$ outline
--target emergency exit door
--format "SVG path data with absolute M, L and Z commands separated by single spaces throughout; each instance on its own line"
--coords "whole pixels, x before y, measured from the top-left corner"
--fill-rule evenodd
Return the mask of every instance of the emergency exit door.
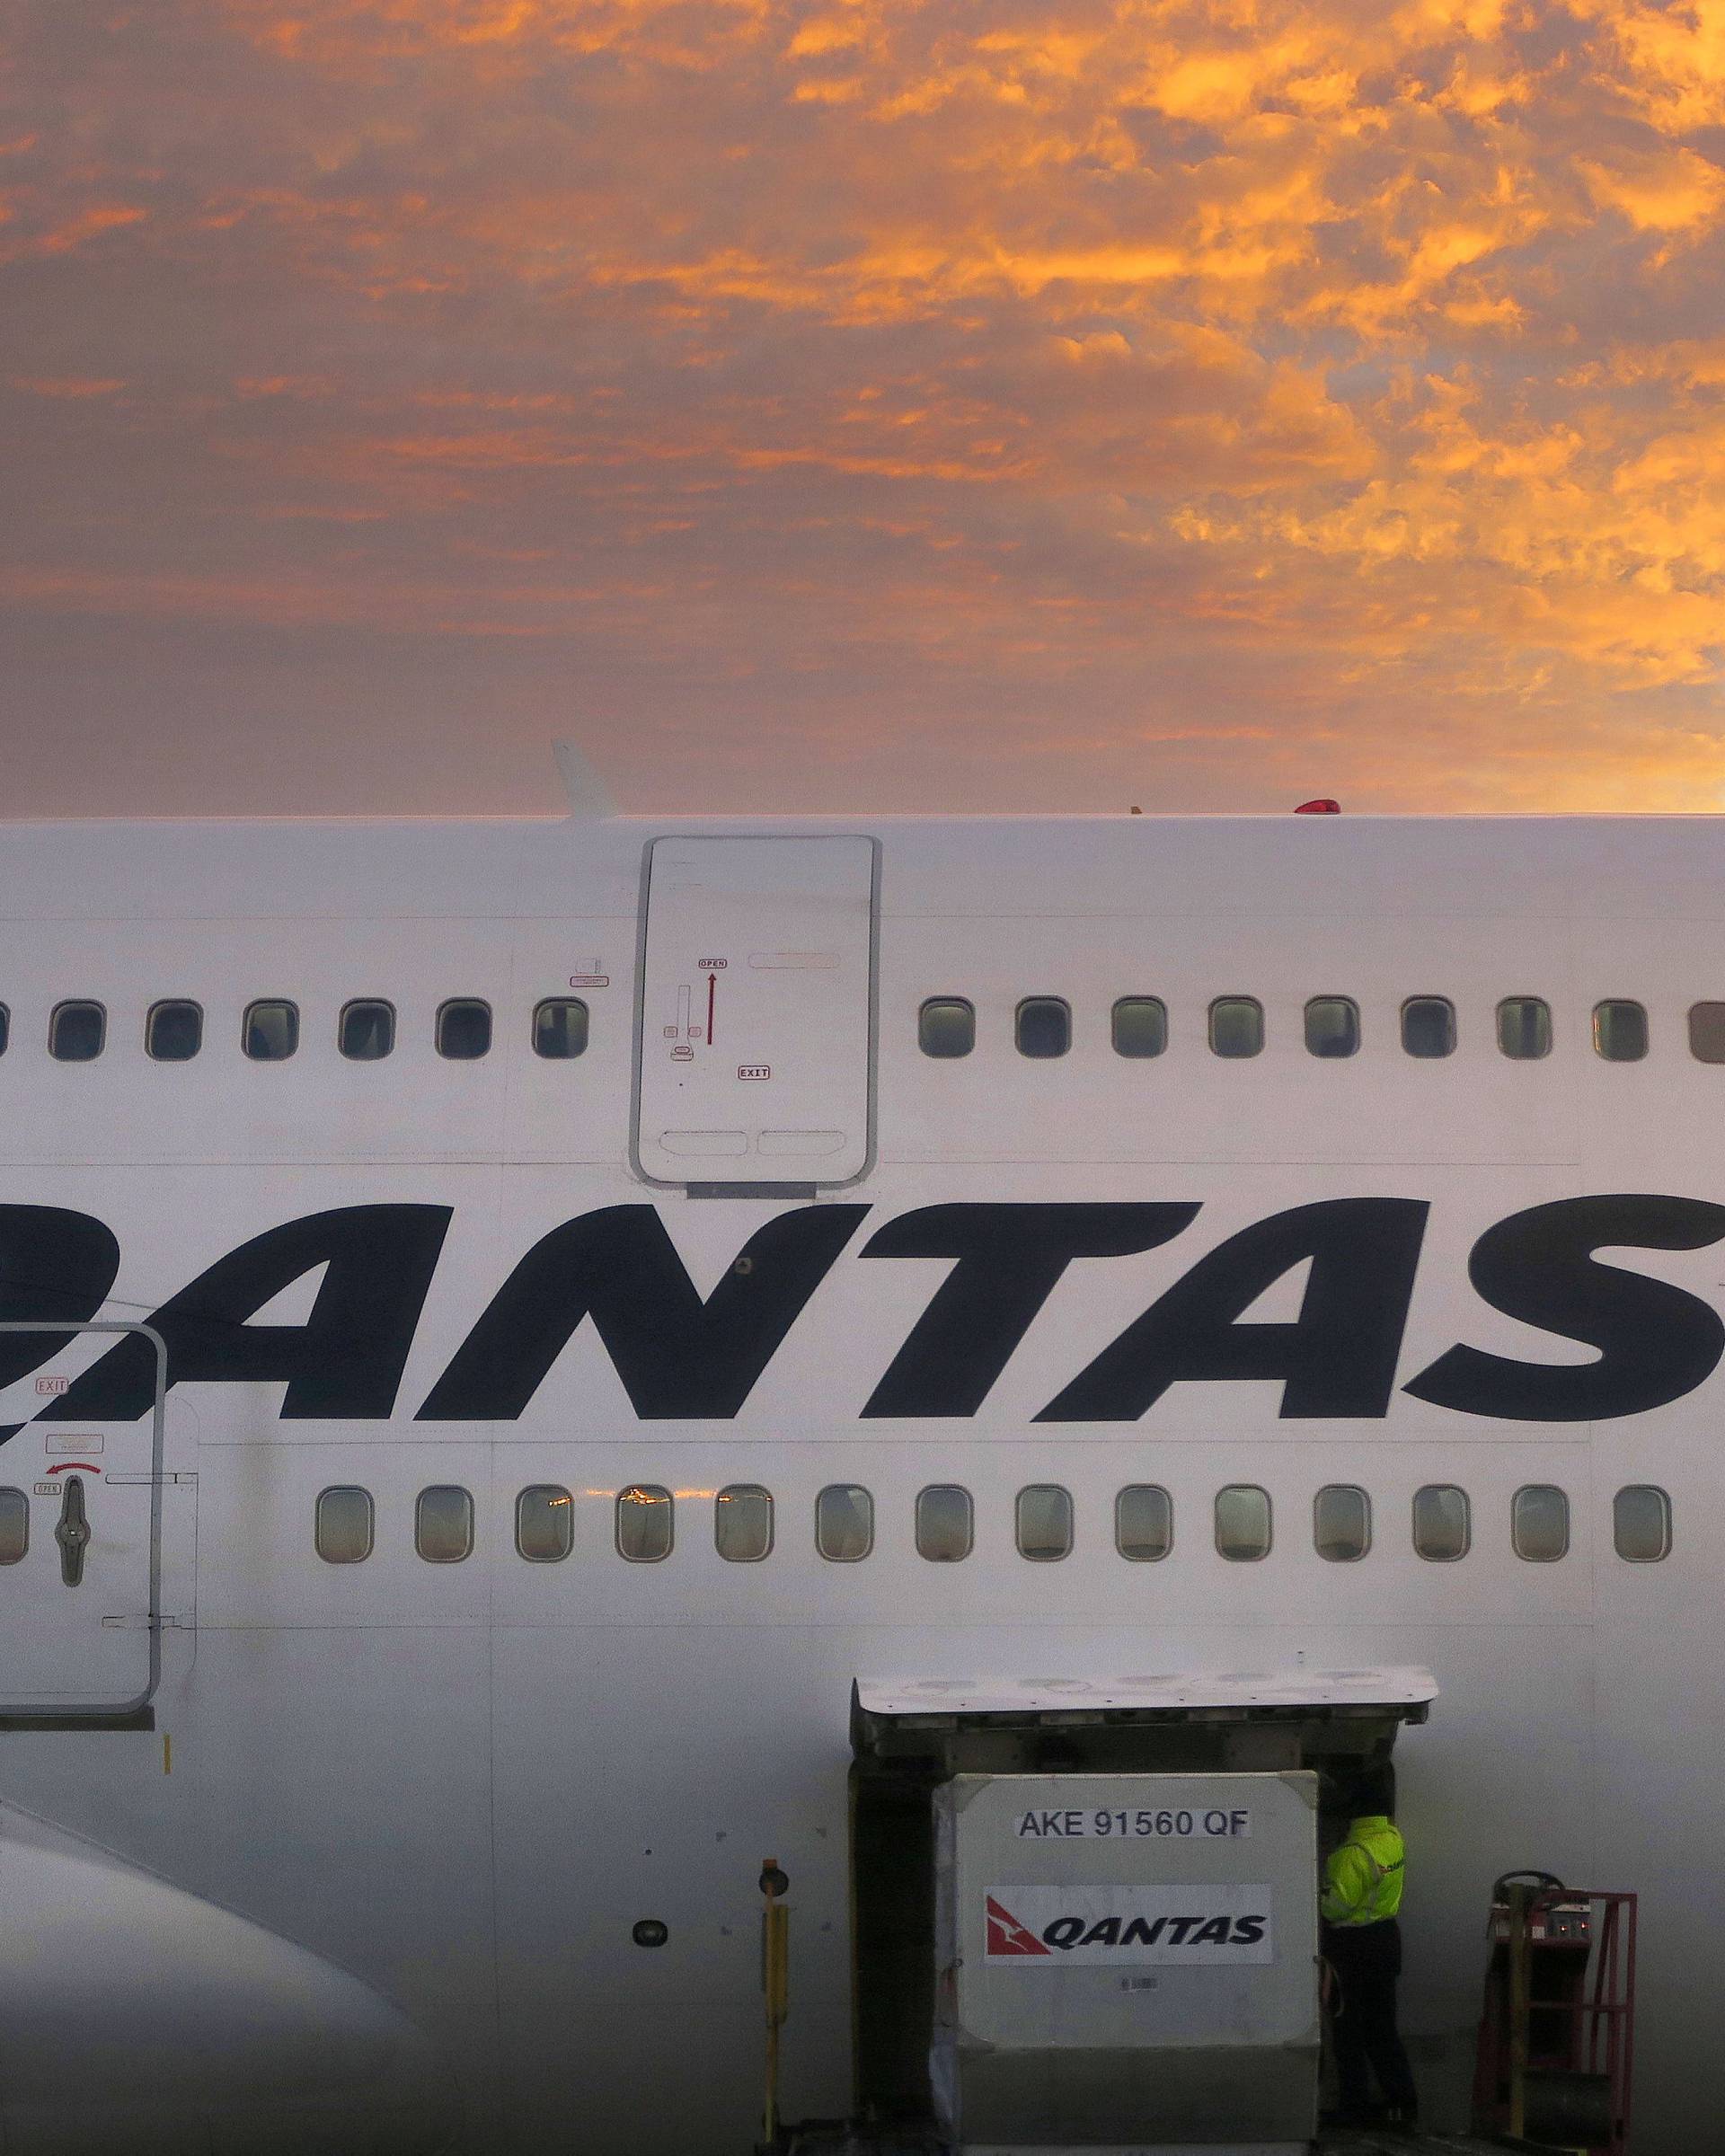
M 99 1322 L 74 1328 L 6 1323 L 0 1332 L 145 1333 L 155 1348 L 157 1381 L 155 1410 L 135 1421 L 59 1423 L 27 1419 L 0 1448 L 0 1717 L 98 1719 L 133 1712 L 147 1702 L 155 1687 L 159 1666 L 159 1592 L 164 1354 L 159 1336 L 140 1325 Z M 28 1375 L 0 1396 L 0 1413 L 7 1421 L 42 1407 Z
M 637 1163 L 645 1177 L 662 1183 L 836 1185 L 858 1179 L 870 1164 L 872 1120 L 876 844 L 862 835 L 664 837 L 652 843 L 648 863 L 635 1144 Z

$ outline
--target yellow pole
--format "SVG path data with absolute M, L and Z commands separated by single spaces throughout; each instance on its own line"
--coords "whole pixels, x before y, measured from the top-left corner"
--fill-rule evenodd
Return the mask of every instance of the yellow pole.
M 1528 1941 L 1528 1886 L 1513 1883 L 1509 1887 L 1509 2110 L 1508 2131 L 1513 2139 L 1523 2139 L 1526 2130 L 1526 2080 L 1528 2063 L 1531 1977 L 1531 1957 Z
M 788 2010 L 788 1911 L 782 1898 L 788 1889 L 788 1878 L 773 1856 L 764 1861 L 759 1885 L 764 1897 L 762 1919 L 762 1962 L 765 2031 L 765 2084 L 764 2111 L 764 2144 L 769 2151 L 777 2142 L 781 2033 Z

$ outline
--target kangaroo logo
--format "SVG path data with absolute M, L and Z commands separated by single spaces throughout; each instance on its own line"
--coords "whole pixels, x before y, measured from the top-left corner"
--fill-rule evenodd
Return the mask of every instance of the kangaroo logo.
M 991 1895 L 986 1897 L 986 1954 L 989 1958 L 1019 1956 L 1049 1957 L 1051 1949 L 1026 1928 Z

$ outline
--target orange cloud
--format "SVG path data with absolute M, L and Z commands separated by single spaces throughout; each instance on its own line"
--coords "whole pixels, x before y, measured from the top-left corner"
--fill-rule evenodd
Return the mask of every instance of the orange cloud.
M 1329 791 L 1471 804 L 1720 798 L 1725 654 L 1725 353 L 1710 300 L 1725 277 L 1725 0 L 1574 0 L 1562 11 L 1457 0 L 167 0 L 158 15 L 198 49 L 199 94 L 180 87 L 170 40 L 65 48 L 58 75 L 9 89 L 4 265 L 52 283 L 52 356 L 13 327 L 4 366 L 44 475 L 11 538 L 13 607 L 441 637 L 569 640 L 584 669 L 611 667 L 630 745 L 657 738 L 694 684 L 750 683 L 752 725 L 820 707 L 827 750 L 893 787 L 912 765 L 881 712 L 920 713 L 931 742 L 1024 711 L 1001 772 L 1135 772 L 1152 752 L 1182 800 L 1283 782 L 1320 744 Z M 106 522 L 58 504 L 62 475 L 103 478 Z M 156 115 L 146 163 L 126 115 L 142 93 Z
M 142 223 L 151 215 L 146 207 L 109 202 L 88 206 L 44 229 L 22 237 L 9 247 L 0 246 L 0 261 L 27 258 L 44 258 L 71 253 L 109 233 Z M 13 206 L 7 205 L 9 212 L 15 215 Z
M 39 397 L 77 401 L 111 396 L 127 385 L 121 378 L 110 378 L 28 376 L 13 376 L 10 383 L 13 388 Z

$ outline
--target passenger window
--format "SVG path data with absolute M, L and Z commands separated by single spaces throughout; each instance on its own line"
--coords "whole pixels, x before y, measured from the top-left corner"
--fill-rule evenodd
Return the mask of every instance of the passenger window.
M 1447 999 L 1435 996 L 1418 996 L 1408 999 L 1402 1007 L 1402 1039 L 1404 1052 L 1413 1058 L 1427 1059 L 1445 1058 L 1455 1051 L 1457 1036 L 1455 1008 Z
M 1356 1486 L 1332 1485 L 1320 1489 L 1314 1502 L 1314 1543 L 1319 1556 L 1331 1562 L 1350 1562 L 1363 1558 L 1369 1551 L 1371 1535 L 1369 1498 L 1364 1489 Z
M 15 1488 L 0 1488 L 0 1567 L 16 1564 L 26 1555 L 29 1543 L 29 1498 L 22 1489 Z
M 573 1536 L 573 1508 L 571 1492 L 561 1485 L 534 1485 L 521 1489 L 517 1498 L 515 1533 L 518 1553 L 527 1561 L 536 1563 L 560 1563 L 571 1553 Z
M 1417 1491 L 1413 1502 L 1412 1542 L 1418 1556 L 1433 1562 L 1457 1561 L 1466 1555 L 1471 1545 L 1471 1508 L 1465 1491 L 1455 1486 L 1424 1486 Z
M 438 1054 L 450 1060 L 477 1060 L 487 1055 L 491 1046 L 492 1016 L 490 1005 L 480 999 L 460 998 L 444 1002 L 437 1014 L 435 1039 Z
M 955 1562 L 968 1558 L 973 1546 L 973 1508 L 969 1491 L 959 1486 L 937 1485 L 924 1488 L 916 1501 L 916 1545 L 920 1556 L 933 1562 Z
M 1661 1488 L 1633 1484 L 1618 1490 L 1614 1502 L 1614 1539 L 1616 1554 L 1627 1561 L 1640 1563 L 1659 1562 L 1668 1555 L 1671 1546 L 1671 1515 L 1669 1497 Z
M 921 1005 L 918 1021 L 918 1042 L 924 1055 L 939 1059 L 954 1059 L 969 1056 L 974 1047 L 976 1025 L 974 1005 L 962 999 L 947 997 L 928 999 Z
M 338 1047 L 342 1057 L 357 1061 L 383 1060 L 392 1053 L 395 1036 L 395 1012 L 390 1003 L 380 999 L 355 999 L 345 1004 L 339 1017 Z
M 715 1545 L 721 1558 L 731 1562 L 754 1562 L 763 1560 L 772 1551 L 774 1541 L 774 1500 L 765 1488 L 755 1485 L 732 1485 L 720 1489 L 716 1496 L 714 1524 Z
M 458 1486 L 431 1486 L 420 1491 L 416 1504 L 415 1543 L 419 1557 L 431 1563 L 457 1563 L 471 1555 L 473 1541 L 473 1504 L 469 1491 Z
M 1153 1485 L 1128 1485 L 1118 1491 L 1115 1505 L 1115 1542 L 1122 1558 L 1137 1562 L 1158 1561 L 1167 1556 L 1172 1547 L 1172 1500 L 1166 1489 Z
M 540 1001 L 534 1012 L 532 1039 L 534 1053 L 544 1059 L 571 1059 L 584 1054 L 589 1042 L 589 1008 L 579 999 L 558 998 Z
M 199 1005 L 189 1000 L 161 1001 L 152 1006 L 146 1020 L 146 1053 L 153 1059 L 169 1062 L 191 1061 L 201 1050 L 204 1015 Z
M 1516 1554 L 1526 1561 L 1550 1562 L 1560 1560 L 1567 1552 L 1570 1540 L 1569 1505 L 1564 1491 L 1553 1486 L 1528 1485 L 1517 1491 L 1512 1505 L 1512 1541 Z
M 1209 1047 L 1216 1056 L 1232 1059 L 1243 1059 L 1257 1056 L 1263 1047 L 1263 1017 L 1261 1006 L 1252 998 L 1224 996 L 1212 1003 L 1209 1013 Z
M 49 1042 L 50 1053 L 55 1059 L 77 1063 L 93 1060 L 102 1055 L 105 1040 L 106 1012 L 102 1003 L 90 1001 L 68 1001 L 57 1005 L 50 1019 Z
M 0 1003 L 0 1055 L 4 1054 L 9 1045 L 10 1025 L 11 1015 L 8 1006 Z
M 1596 1005 L 1593 1014 L 1593 1034 L 1596 1051 L 1604 1060 L 1624 1062 L 1641 1060 L 1647 1055 L 1649 1041 L 1646 1009 L 1637 1002 L 1626 1000 L 1606 1000 Z
M 1269 1494 L 1258 1486 L 1234 1485 L 1219 1489 L 1215 1501 L 1215 1536 L 1217 1551 L 1229 1561 L 1253 1561 L 1266 1557 L 1271 1546 L 1271 1507 Z
M 1049 996 L 1033 996 L 1020 1002 L 1015 1015 L 1015 1044 L 1020 1054 L 1030 1058 L 1050 1059 L 1066 1055 L 1071 1044 L 1071 1011 L 1065 1000 Z
M 1498 1042 L 1501 1053 L 1508 1058 L 1520 1060 L 1541 1059 L 1550 1053 L 1552 1043 L 1551 1020 L 1549 1005 L 1542 999 L 1531 997 L 1505 998 L 1497 1007 Z
M 873 1536 L 873 1499 L 866 1488 L 851 1485 L 831 1485 L 820 1490 L 816 1505 L 816 1545 L 820 1558 L 832 1562 L 855 1562 L 867 1558 L 871 1551 Z
M 1167 1016 L 1164 1004 L 1157 998 L 1137 996 L 1119 998 L 1111 1008 L 1111 1041 L 1115 1053 L 1129 1058 L 1148 1058 L 1162 1055 L 1167 1047 Z
M 1349 998 L 1331 996 L 1309 1000 L 1305 1008 L 1305 1041 L 1308 1053 L 1322 1058 L 1343 1058 L 1355 1055 L 1361 1042 L 1358 1008 Z
M 1018 1491 L 1015 1510 L 1015 1540 L 1020 1555 L 1033 1561 L 1054 1561 L 1066 1558 L 1073 1547 L 1073 1505 L 1069 1491 L 1058 1485 L 1031 1485 Z
M 615 1542 L 619 1554 L 630 1562 L 657 1562 L 668 1556 L 673 1545 L 673 1502 L 670 1491 L 659 1486 L 634 1485 L 619 1491 L 615 1505 Z
M 296 1052 L 299 1036 L 299 1015 L 296 1004 L 284 1000 L 260 1000 L 250 1004 L 245 1012 L 243 1029 L 243 1051 L 250 1060 L 278 1061 L 288 1059 Z
M 325 1562 L 334 1565 L 358 1563 L 368 1558 L 373 1551 L 375 1524 L 373 1500 L 367 1490 L 357 1486 L 329 1486 L 316 1497 L 314 1517 L 314 1544 L 317 1555 Z
M 1702 1002 L 1693 1005 L 1687 1016 L 1691 1053 L 1697 1060 L 1710 1064 L 1725 1064 L 1725 1002 Z M 0 1035 L 0 1047 L 4 1047 L 4 1038 Z

